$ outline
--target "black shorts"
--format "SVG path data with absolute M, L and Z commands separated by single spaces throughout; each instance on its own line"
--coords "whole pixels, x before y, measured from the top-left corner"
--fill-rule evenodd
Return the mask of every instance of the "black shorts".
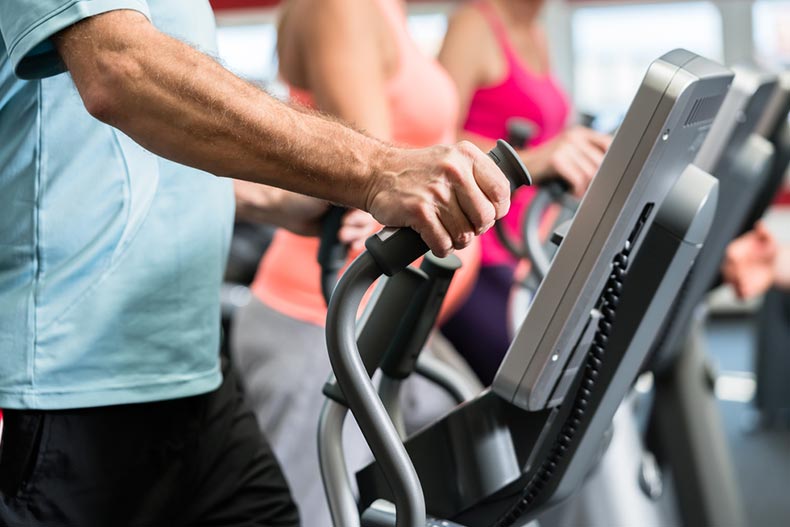
M 227 367 L 223 367 L 225 378 L 220 388 L 208 394 L 170 401 L 72 410 L 46 411 L 5 410 L 5 429 L 0 457 L 0 525 L 11 527 L 57 527 L 291 526 L 299 525 L 298 513 L 278 463 L 259 430 L 254 416 L 245 405 L 235 377 Z

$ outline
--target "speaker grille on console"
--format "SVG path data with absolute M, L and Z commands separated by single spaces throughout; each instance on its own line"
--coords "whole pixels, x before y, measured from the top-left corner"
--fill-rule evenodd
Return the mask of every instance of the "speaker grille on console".
M 725 95 L 721 94 L 697 99 L 694 103 L 690 112 L 685 122 L 685 126 L 699 125 L 700 123 L 710 122 L 714 119 Z

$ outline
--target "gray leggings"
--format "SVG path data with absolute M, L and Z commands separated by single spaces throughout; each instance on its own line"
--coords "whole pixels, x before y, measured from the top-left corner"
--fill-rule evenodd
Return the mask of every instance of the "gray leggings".
M 234 319 L 231 334 L 231 349 L 232 361 L 239 374 L 249 403 L 256 415 L 260 425 L 281 465 L 299 509 L 303 526 L 330 527 L 331 523 L 320 476 L 316 439 L 318 420 L 324 397 L 321 390 L 331 371 L 325 343 L 324 328 L 291 318 L 267 306 L 253 297 L 249 304 L 239 310 Z M 446 393 L 421 378 L 414 376 L 403 384 L 402 400 L 407 429 L 415 429 L 447 411 L 455 405 Z M 344 449 L 351 476 L 373 458 L 353 419 L 346 419 Z

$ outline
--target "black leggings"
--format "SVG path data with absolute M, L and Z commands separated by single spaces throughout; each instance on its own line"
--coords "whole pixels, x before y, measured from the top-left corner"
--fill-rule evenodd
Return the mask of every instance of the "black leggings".
M 487 265 L 481 267 L 477 280 L 466 302 L 441 329 L 443 333 L 473 369 L 482 383 L 486 386 L 490 385 L 510 345 L 510 337 L 508 327 L 508 302 L 513 283 L 515 267 L 510 265 Z
M 0 458 L 0 525 L 11 527 L 63 527 L 278 526 L 298 526 L 299 519 L 286 482 L 268 444 L 263 438 L 253 415 L 245 406 L 235 377 L 229 368 L 223 366 L 224 380 L 220 388 L 209 394 L 161 402 L 58 411 L 33 411 L 5 410 L 5 430 Z

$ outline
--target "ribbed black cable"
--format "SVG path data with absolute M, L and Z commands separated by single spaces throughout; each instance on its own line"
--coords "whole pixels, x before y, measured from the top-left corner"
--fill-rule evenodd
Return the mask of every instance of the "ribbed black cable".
M 511 527 L 535 501 L 553 476 L 556 469 L 574 438 L 587 408 L 604 358 L 607 342 L 612 330 L 628 264 L 631 245 L 628 241 L 626 247 L 613 258 L 611 273 L 607 281 L 599 306 L 602 315 L 591 347 L 586 359 L 584 374 L 580 387 L 576 394 L 572 409 L 567 419 L 550 450 L 548 455 L 522 491 L 520 499 L 503 515 L 491 527 Z

